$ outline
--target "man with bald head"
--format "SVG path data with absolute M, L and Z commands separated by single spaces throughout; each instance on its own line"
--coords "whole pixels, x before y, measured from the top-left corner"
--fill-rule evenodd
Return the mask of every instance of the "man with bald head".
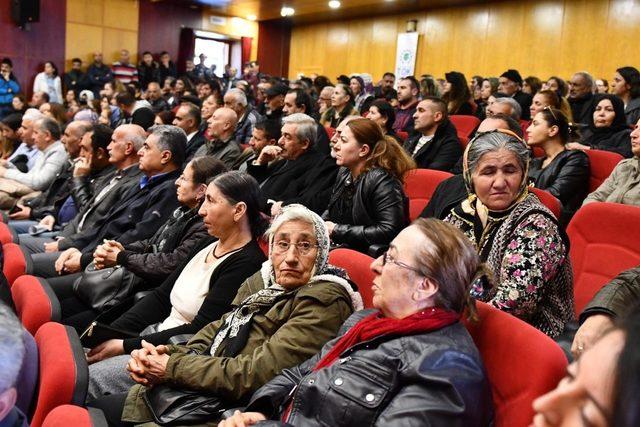
M 593 77 L 585 71 L 581 71 L 574 74 L 568 83 L 569 86 L 568 101 L 571 107 L 574 123 L 580 124 L 581 126 L 586 127 L 590 121 L 594 99 L 595 86 Z
M 159 83 L 155 82 L 150 82 L 147 87 L 146 94 L 146 99 L 149 103 L 154 114 L 157 114 L 163 111 L 169 110 L 169 107 L 166 101 L 162 96 L 161 88 Z
M 205 155 L 213 156 L 223 162 L 231 170 L 240 157 L 243 150 L 234 138 L 237 122 L 237 116 L 235 111 L 227 107 L 217 108 L 208 121 L 208 132 L 211 139 L 197 151 L 196 156 Z
M 45 117 L 39 110 L 33 108 L 29 108 L 22 117 L 21 125 L 17 132 L 17 136 L 23 141 L 10 157 L 6 160 L 0 160 L 0 165 L 5 166 L 7 161 L 12 162 L 18 170 L 25 172 L 32 168 L 37 160 L 43 154 L 34 146 L 33 131 L 33 125 L 35 121 Z

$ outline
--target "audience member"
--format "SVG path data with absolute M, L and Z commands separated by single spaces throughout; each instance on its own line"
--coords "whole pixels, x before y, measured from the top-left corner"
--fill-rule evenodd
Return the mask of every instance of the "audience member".
M 13 99 L 20 91 L 20 86 L 12 71 L 13 67 L 12 60 L 6 57 L 1 60 L 0 67 L 0 120 L 13 111 L 18 111 L 14 108 L 12 111 L 12 105 Z
M 251 164 L 258 159 L 263 148 L 270 145 L 277 145 L 281 135 L 281 124 L 272 120 L 261 119 L 254 127 L 249 144 L 253 152 L 240 166 L 239 170 L 245 173 Z M 267 168 L 269 168 L 278 161 L 275 160 L 268 164 Z
M 286 116 L 296 113 L 303 113 L 317 120 L 317 116 L 313 107 L 313 102 L 310 96 L 302 89 L 290 89 L 285 96 L 284 101 L 283 113 Z M 331 151 L 329 137 L 325 127 L 318 122 L 316 127 L 317 135 L 317 139 L 315 142 L 316 150 L 325 154 L 330 154 Z
M 380 127 L 384 135 L 392 138 L 401 145 L 405 142 L 397 135 L 393 129 L 393 125 L 395 121 L 395 110 L 385 99 L 376 99 L 370 104 L 369 111 L 367 118 L 377 123 Z
M 159 81 L 164 83 L 168 77 L 173 77 L 174 79 L 178 77 L 177 73 L 177 69 L 170 56 L 168 52 L 164 51 L 160 53 L 159 74 Z
M 196 105 L 189 103 L 184 103 L 177 109 L 173 123 L 176 126 L 184 130 L 187 136 L 186 161 L 190 161 L 195 155 L 198 150 L 204 145 L 205 141 L 204 131 L 200 130 L 201 118 L 200 110 Z
M 530 77 L 525 78 L 523 82 L 522 89 L 523 92 L 533 96 L 537 93 L 542 89 L 542 81 L 538 77 L 532 76 L 528 76 Z
M 29 108 L 22 117 L 22 121 L 20 127 L 17 132 L 17 136 L 23 141 L 8 159 L 18 170 L 25 173 L 30 170 L 35 166 L 37 160 L 42 156 L 42 152 L 35 147 L 35 142 L 33 136 L 33 126 L 36 121 L 46 117 L 36 109 Z M 1 166 L 6 166 L 6 162 L 0 162 Z
M 510 116 L 513 119 L 519 122 L 522 117 L 522 112 L 520 104 L 513 98 L 506 96 L 501 96 L 500 92 L 490 96 L 486 112 L 486 117 L 491 117 L 497 114 L 502 114 Z
M 25 96 L 24 94 L 18 94 L 14 95 L 11 101 L 12 112 L 17 113 L 24 114 L 24 113 L 28 107 Z
M 594 202 L 600 202 L 619 203 L 640 206 L 640 119 L 635 128 L 631 133 L 631 150 L 634 157 L 621 160 L 606 180 L 592 193 L 588 195 L 583 204 Z
M 385 72 L 382 77 L 382 78 L 378 84 L 374 89 L 374 98 L 378 99 L 382 98 L 388 101 L 397 98 L 397 92 L 394 88 L 396 77 L 394 73 L 390 72 Z
M 130 52 L 126 49 L 121 49 L 120 54 L 120 59 L 112 64 L 112 72 L 115 79 L 121 81 L 125 86 L 131 82 L 138 82 L 138 71 L 135 65 L 130 62 Z
M 339 123 L 346 117 L 352 115 L 357 115 L 358 113 L 354 106 L 354 96 L 349 86 L 341 83 L 337 83 L 334 89 L 331 98 L 331 105 L 321 116 L 320 122 L 323 126 L 331 128 L 336 128 Z
M 298 205 L 285 208 L 269 229 L 269 259 L 257 273 L 247 279 L 238 292 L 232 304 L 235 308 L 220 319 L 206 326 L 184 346 L 154 346 L 145 342 L 142 349 L 134 351 L 127 367 L 137 385 L 126 394 L 106 395 L 92 404 L 101 408 L 112 425 L 123 425 L 122 421 L 138 423 L 153 420 L 152 413 L 162 409 L 145 403 L 158 386 L 151 388 L 161 378 L 169 380 L 169 384 L 181 384 L 181 389 L 223 397 L 230 409 L 247 400 L 252 393 L 286 368 L 290 368 L 307 359 L 319 351 L 323 344 L 335 337 L 340 326 L 354 311 L 362 308 L 361 296 L 353 291 L 343 271 L 327 264 L 330 239 L 321 217 Z M 199 422 L 215 420 L 218 414 L 206 414 Z M 171 391 L 175 386 L 167 385 Z
M 50 102 L 48 102 L 41 105 L 39 109 L 41 113 L 48 117 L 52 118 L 58 123 L 61 128 L 64 128 L 68 120 L 66 112 L 64 107 L 62 104 Z
M 624 111 L 628 125 L 634 125 L 640 118 L 640 73 L 635 67 L 627 66 L 617 69 L 612 82 L 612 93 L 620 97 L 624 104 Z
M 69 71 L 64 74 L 63 82 L 63 86 L 65 93 L 72 91 L 77 97 L 81 91 L 88 88 L 88 83 L 87 76 L 82 70 L 82 60 L 79 58 L 72 58 L 72 67 Z M 66 98 L 64 102 L 67 102 Z
M 33 92 L 44 92 L 48 94 L 49 98 L 48 102 L 63 103 L 61 80 L 57 68 L 53 62 L 47 61 L 44 65 L 44 71 L 37 74 L 34 81 Z
M 13 113 L 4 117 L 0 122 L 0 130 L 2 138 L 2 146 L 1 148 L 0 159 L 4 160 L 8 160 L 19 147 L 21 143 L 20 139 L 18 135 L 18 131 L 20 128 L 22 120 L 22 115 L 17 113 Z
M 273 85 L 265 91 L 265 117 L 269 120 L 274 120 L 280 123 L 284 114 L 283 112 L 285 95 L 286 95 L 289 89 L 286 85 L 278 83 L 278 84 Z
M 335 87 L 331 86 L 324 86 L 319 93 L 317 102 L 318 108 L 318 113 L 322 116 L 331 106 L 331 101 Z
M 517 101 L 520 106 L 521 112 L 521 118 L 524 120 L 530 120 L 529 108 L 532 101 L 532 95 L 522 91 L 523 80 L 519 72 L 514 69 L 510 69 L 501 74 L 499 81 L 499 92 L 503 93 Z
M 336 153 L 336 163 L 340 168 L 326 210 L 322 216 L 326 223 L 332 242 L 337 245 L 343 245 L 366 253 L 372 245 L 387 246 L 391 241 L 408 223 L 408 202 L 402 186 L 405 174 L 411 169 L 415 168 L 415 163 L 395 140 L 386 138 L 377 124 L 370 120 L 363 118 L 349 121 L 334 146 Z
M 366 89 L 364 81 L 362 77 L 358 75 L 355 75 L 350 78 L 350 82 L 349 86 L 351 90 L 354 95 L 354 106 L 359 113 L 364 114 L 369 110 L 369 106 L 374 99 L 374 98 Z
M 454 71 L 452 71 L 445 74 L 446 79 L 445 88 L 442 97 L 447 106 L 447 111 L 449 115 L 473 115 L 473 108 L 470 102 L 472 97 L 464 74 Z
M 94 52 L 94 60 L 87 70 L 87 76 L 89 80 L 90 88 L 96 97 L 98 97 L 100 92 L 106 83 L 113 80 L 113 74 L 109 66 L 103 63 L 103 56 L 101 52 Z
M 486 109 L 488 105 L 488 101 L 490 96 L 494 94 L 498 91 L 499 81 L 496 77 L 489 77 L 484 79 L 483 80 L 480 89 L 480 99 L 476 101 L 478 108 L 475 115 L 483 121 L 487 114 Z
M 242 153 L 242 149 L 233 137 L 236 130 L 237 116 L 234 110 L 226 107 L 222 107 L 215 110 L 208 122 L 208 134 L 211 139 L 205 142 L 196 153 L 195 156 L 204 155 L 212 156 L 223 162 L 229 169 L 233 169 Z
M 568 254 L 568 242 L 564 241 L 555 218 L 536 196 L 528 193 L 527 176 L 529 161 L 528 147 L 520 137 L 508 130 L 499 129 L 475 137 L 468 145 L 465 153 L 463 175 L 468 194 L 467 198 L 453 208 L 444 220 L 460 228 L 476 246 L 482 261 L 487 263 L 493 274 L 495 285 L 480 280 L 472 285 L 472 296 L 524 320 L 551 337 L 557 337 L 564 329 L 565 325 L 573 316 L 572 269 Z
M 150 51 L 145 51 L 142 55 L 142 60 L 138 63 L 137 71 L 138 79 L 142 88 L 147 88 L 147 93 L 149 89 L 149 85 L 153 82 L 158 84 L 161 81 L 160 76 L 159 66 L 157 62 L 155 62 L 152 55 Z M 147 100 L 149 100 L 148 95 L 147 96 Z M 159 112 L 154 110 L 155 113 Z M 159 92 L 159 85 L 158 90 Z
M 559 98 L 556 92 L 549 89 L 542 89 L 534 95 L 530 109 L 530 116 L 532 118 L 546 107 L 554 108 L 552 109 L 560 110 L 567 119 L 569 123 L 572 123 L 572 112 L 569 104 L 565 98 Z
M 413 76 L 401 78 L 397 88 L 397 95 L 398 105 L 396 109 L 396 119 L 393 128 L 396 133 L 401 132 L 411 133 L 414 129 L 414 116 L 419 101 L 418 97 L 419 93 L 419 84 Z
M 229 89 L 224 96 L 224 106 L 229 109 L 233 110 L 236 114 L 237 118 L 237 122 L 233 136 L 234 139 L 237 144 L 247 144 L 252 134 L 253 125 L 262 117 L 248 103 L 246 94 L 241 89 L 235 88 L 233 89 Z
M 441 95 L 439 87 L 435 79 L 432 75 L 422 75 L 420 81 L 420 98 L 423 99 L 429 96 L 433 96 L 440 97 Z
M 162 96 L 161 89 L 159 83 L 153 81 L 148 84 L 146 94 L 146 99 L 149 103 L 153 112 L 157 114 L 163 111 L 169 110 L 169 107 L 166 101 Z
M 573 75 L 569 83 L 568 101 L 571 107 L 574 123 L 580 124 L 584 128 L 592 121 L 591 116 L 593 111 L 594 91 L 594 83 L 593 78 L 588 72 L 578 72 Z M 553 91 L 553 85 L 549 88 Z
M 561 98 L 567 97 L 569 90 L 568 84 L 562 78 L 555 76 L 551 76 L 542 86 L 542 90 L 547 89 L 556 92 L 557 96 Z
M 609 82 L 605 79 L 597 79 L 596 82 L 596 93 L 609 93 Z
M 434 96 L 420 101 L 413 117 L 416 134 L 411 137 L 404 143 L 404 147 L 415 161 L 418 168 L 443 170 L 450 171 L 462 155 L 462 150 L 455 127 L 448 118 L 447 107 L 444 101 Z
M 320 352 L 300 365 L 287 369 L 254 393 L 245 413 L 235 412 L 233 417 L 220 423 L 218 427 L 235 427 L 252 425 L 259 420 L 272 419 L 291 425 L 313 425 L 319 419 L 331 426 L 368 425 L 448 425 L 483 426 L 492 424 L 493 405 L 490 386 L 479 353 L 466 329 L 458 320 L 465 314 L 475 316 L 475 304 L 468 296 L 471 284 L 484 274 L 484 268 L 470 242 L 455 228 L 436 220 L 421 219 L 400 233 L 394 240 L 389 250 L 370 265 L 376 276 L 373 283 L 373 305 L 378 310 L 365 310 L 352 315 L 341 327 L 337 339 L 325 344 Z M 358 394 L 358 398 L 349 399 L 335 389 Z M 324 396 L 321 405 L 317 401 L 317 396 Z
M 595 149 L 615 152 L 626 158 L 632 157 L 631 146 L 629 140 L 631 130 L 627 124 L 624 112 L 624 105 L 621 99 L 615 95 L 611 94 L 599 94 L 594 97 L 592 114 L 588 124 L 588 128 L 584 133 L 580 143 L 574 142 L 568 144 L 567 147 L 571 149 L 578 149 L 582 150 Z
M 578 210 L 588 193 L 589 185 L 590 168 L 589 159 L 585 153 L 580 150 L 568 150 L 566 146 L 569 140 L 570 132 L 570 126 L 568 120 L 560 110 L 546 107 L 536 114 L 527 130 L 528 137 L 527 144 L 531 147 L 541 147 L 544 151 L 544 157 L 532 159 L 529 167 L 528 178 L 536 187 L 547 191 L 557 198 L 561 203 L 562 208 L 560 220 L 560 226 L 566 227 L 574 213 Z
M 16 168 L 12 162 L 6 162 L 0 167 L 0 209 L 10 209 L 15 206 L 16 202 L 21 198 L 46 189 L 64 167 L 69 158 L 60 140 L 60 128 L 57 122 L 51 118 L 45 117 L 33 123 L 33 138 L 35 146 L 43 155 L 37 159 L 32 169 L 27 172 L 22 172 Z
M 44 104 L 49 102 L 50 98 L 48 93 L 44 91 L 38 91 L 33 93 L 31 100 L 29 104 L 30 107 L 38 109 Z
M 9 307 L 0 301 L 0 323 L 2 326 L 0 329 L 0 341 L 2 344 L 0 347 L 0 425 L 8 427 L 28 427 L 29 423 L 26 415 L 15 405 L 18 398 L 18 391 L 16 388 L 16 383 L 21 370 L 26 349 L 23 339 L 23 328 L 13 312 Z
M 315 148 L 315 142 L 317 138 L 315 121 L 306 114 L 297 113 L 284 117 L 280 140 L 277 146 L 265 146 L 256 160 L 248 166 L 247 171 L 259 181 L 264 195 L 264 201 L 262 209 L 274 216 L 278 214 L 283 206 L 296 203 L 302 204 L 315 212 L 322 212 L 326 207 L 337 172 L 337 168 L 333 160 L 320 152 Z M 281 159 L 275 164 L 269 165 L 277 159 Z
M 157 125 L 172 125 L 175 118 L 175 114 L 174 112 L 170 110 L 165 110 L 167 111 L 162 111 L 156 114 L 156 116 L 154 120 L 154 124 Z

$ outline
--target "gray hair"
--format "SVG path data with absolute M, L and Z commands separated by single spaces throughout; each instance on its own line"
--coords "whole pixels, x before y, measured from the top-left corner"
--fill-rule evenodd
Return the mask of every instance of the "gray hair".
M 37 109 L 33 108 L 30 108 L 25 111 L 25 113 L 22 118 L 24 120 L 34 121 L 45 117 L 46 116 Z
M 0 334 L 0 393 L 5 391 L 14 386 L 21 368 L 25 352 L 25 348 L 23 338 L 23 331 L 20 323 L 14 314 L 5 304 L 0 302 Z
M 168 125 L 155 125 L 149 129 L 150 135 L 154 135 L 158 137 L 157 146 L 162 151 L 167 150 L 171 152 L 172 163 L 177 166 L 181 167 L 186 157 L 187 134 L 182 129 L 176 126 Z
M 136 154 L 143 146 L 146 138 L 145 137 L 144 129 L 137 125 L 129 124 L 131 125 L 121 125 L 126 127 L 122 130 L 124 133 L 124 138 L 128 141 L 132 143 Z M 116 130 L 120 128 L 119 126 Z
M 488 153 L 504 149 L 508 150 L 514 153 L 520 166 L 522 171 L 526 171 L 530 156 L 529 150 L 525 143 L 510 135 L 494 131 L 478 136 L 476 140 L 471 143 L 467 155 L 468 175 L 473 175 L 482 156 Z
M 595 79 L 593 77 L 589 72 L 585 71 L 580 71 L 573 74 L 579 76 L 580 76 L 586 80 L 587 86 L 591 86 L 591 92 L 594 93 L 596 89 Z
M 50 133 L 51 137 L 55 140 L 59 140 L 61 136 L 61 131 L 60 126 L 57 121 L 49 117 L 44 117 L 36 121 L 36 127 L 41 131 Z
M 311 148 L 315 143 L 317 136 L 317 128 L 315 120 L 311 117 L 303 113 L 295 113 L 282 118 L 282 124 L 293 124 L 297 125 L 296 132 L 296 136 L 299 142 L 308 141 Z
M 518 102 L 514 98 L 508 97 L 500 97 L 495 99 L 494 103 L 499 104 L 508 104 L 511 108 L 511 112 L 510 116 L 516 121 L 520 120 L 522 113 L 522 108 Z
M 230 94 L 234 96 L 237 103 L 244 107 L 246 107 L 248 103 L 247 98 L 247 97 L 244 91 L 238 88 L 232 88 L 227 91 L 227 94 Z

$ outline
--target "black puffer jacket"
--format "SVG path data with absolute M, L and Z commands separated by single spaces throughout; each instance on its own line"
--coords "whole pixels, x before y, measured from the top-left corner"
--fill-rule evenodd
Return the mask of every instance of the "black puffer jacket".
M 291 401 L 290 394 L 294 398 L 287 424 L 276 421 L 260 422 L 259 426 L 277 425 L 314 426 L 489 426 L 492 419 L 492 399 L 490 387 L 478 351 L 466 330 L 459 322 L 434 332 L 401 337 L 382 337 L 359 344 L 344 352 L 339 361 L 314 373 L 312 368 L 335 344 L 339 338 L 332 340 L 323 347 L 320 353 L 297 367 L 286 369 L 254 394 L 246 412 L 258 411 L 277 421 Z M 342 326 L 339 335 L 343 334 L 360 320 L 372 313 L 372 309 L 354 313 Z
M 548 191 L 560 201 L 562 205 L 560 224 L 565 228 L 573 215 L 580 206 L 588 194 L 589 186 L 590 167 L 588 156 L 580 150 L 566 150 L 558 154 L 543 170 L 542 165 L 544 158 L 536 158 L 531 161 L 529 169 L 529 180 L 534 183 L 535 187 Z
M 408 224 L 407 209 L 408 200 L 404 194 L 402 183 L 383 169 L 375 168 L 366 172 L 353 181 L 349 169 L 341 168 L 338 173 L 327 210 L 322 215 L 323 219 L 337 223 L 331 236 L 332 241 L 337 244 L 344 244 L 354 249 L 366 252 L 369 247 L 376 244 L 388 245 L 403 228 Z M 351 212 L 343 212 L 342 208 L 352 206 Z M 343 222 L 345 218 L 352 218 L 347 224 Z
M 148 282 L 161 282 L 179 266 L 186 258 L 196 243 L 208 235 L 201 218 L 197 212 L 199 208 L 191 209 L 184 207 L 179 207 L 170 218 L 151 238 L 125 245 L 125 250 L 118 253 L 117 263 L 125 267 L 131 272 Z

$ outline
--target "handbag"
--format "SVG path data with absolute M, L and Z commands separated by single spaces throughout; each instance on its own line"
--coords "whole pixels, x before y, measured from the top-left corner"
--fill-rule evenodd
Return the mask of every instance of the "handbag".
M 143 400 L 153 416 L 154 422 L 160 425 L 178 425 L 201 424 L 206 422 L 219 421 L 223 414 L 230 406 L 224 403 L 219 397 L 212 395 L 204 395 L 200 392 L 181 389 L 177 389 L 167 385 L 159 384 L 145 390 L 143 394 Z
M 97 270 L 93 261 L 91 262 L 80 277 L 73 283 L 73 290 L 77 297 L 93 309 L 101 312 L 109 308 L 114 306 L 133 294 L 140 279 L 136 276 L 128 271 L 124 267 L 120 266 Z

